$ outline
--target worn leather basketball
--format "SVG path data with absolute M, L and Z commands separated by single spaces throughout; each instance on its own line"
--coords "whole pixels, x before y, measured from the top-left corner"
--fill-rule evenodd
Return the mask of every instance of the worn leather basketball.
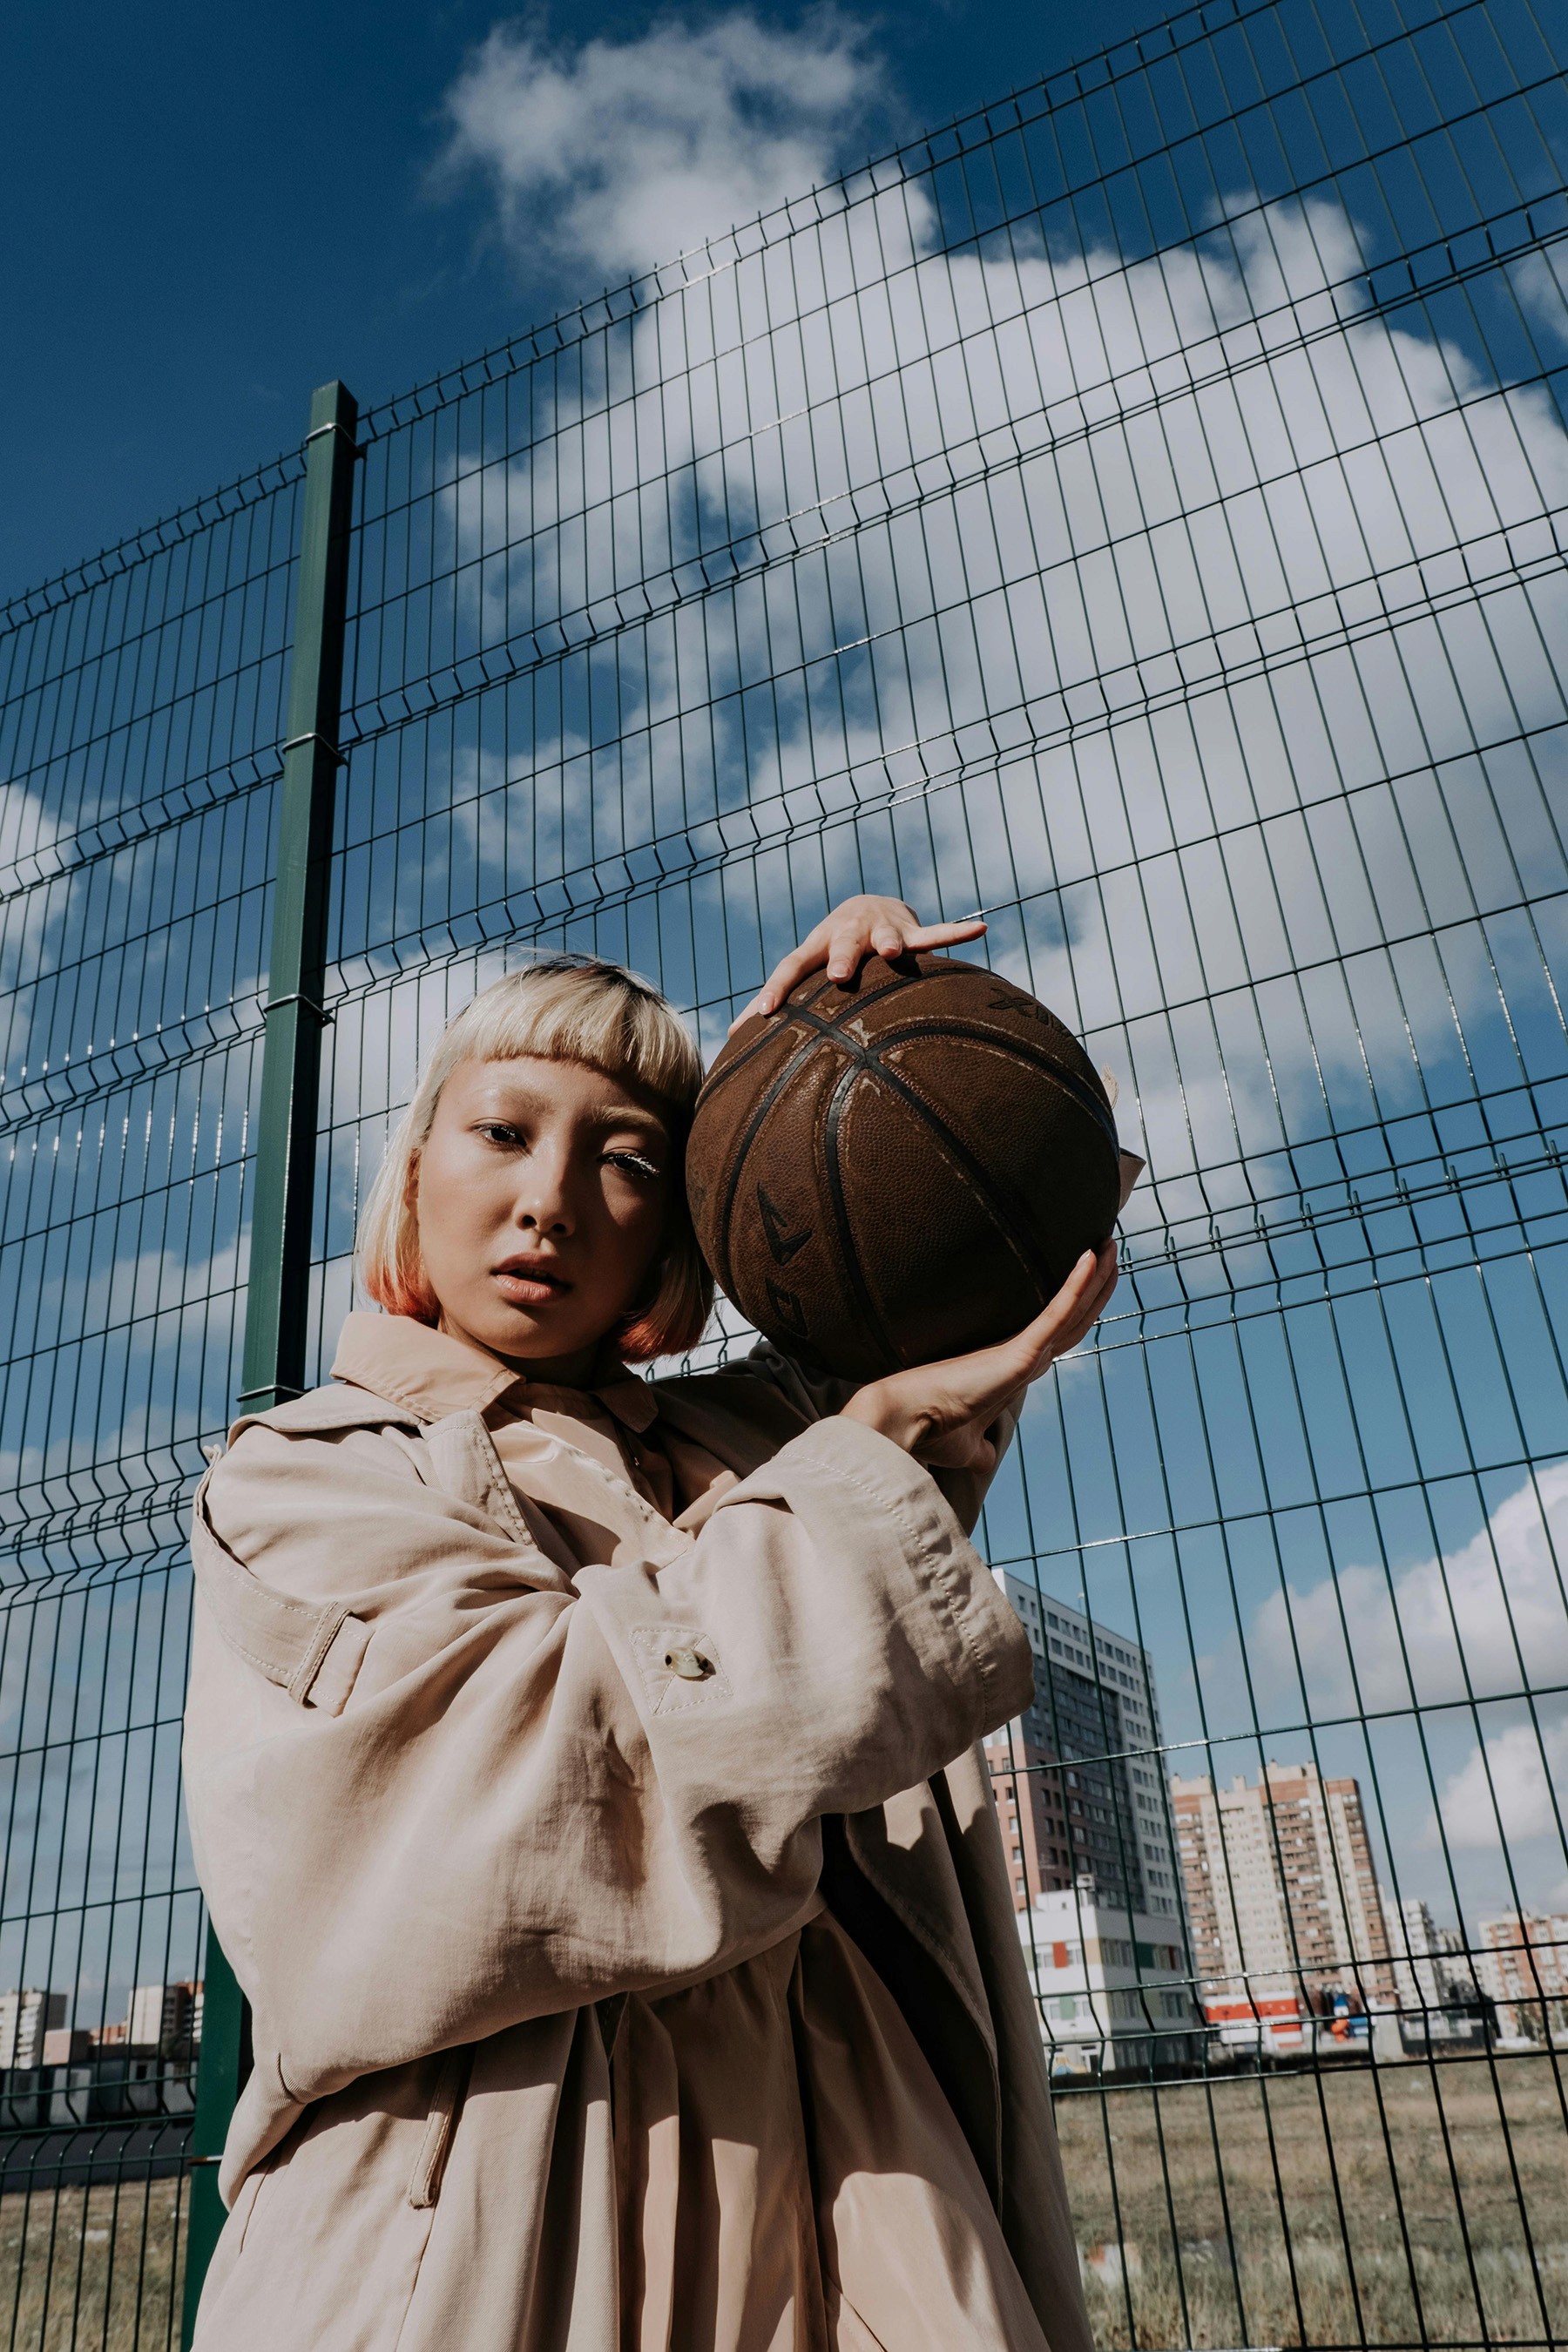
M 715 1061 L 699 1099 L 688 1150 L 688 1187 L 698 1237 L 717 1280 L 742 1312 L 765 1335 L 832 1373 L 860 1380 L 993 1343 L 1017 1331 L 1051 1298 L 1083 1250 L 1106 1241 L 1120 1210 L 1121 1164 L 1110 1097 L 1081 1046 L 1061 1022 L 1027 992 L 986 970 L 931 954 L 889 962 L 871 958 L 845 987 L 816 974 L 799 985 L 778 1013 L 747 1020 Z

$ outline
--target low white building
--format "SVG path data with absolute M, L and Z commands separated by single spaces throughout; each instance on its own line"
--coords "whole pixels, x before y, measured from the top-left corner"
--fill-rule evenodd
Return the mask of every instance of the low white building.
M 1041 1894 L 1018 1918 L 1019 1932 L 1052 2072 L 1112 2073 L 1192 2063 L 1201 2055 L 1204 2019 L 1196 2004 L 1179 1927 L 1169 1917 L 1100 1904 L 1093 1881 L 1081 1878 L 1074 1887 Z

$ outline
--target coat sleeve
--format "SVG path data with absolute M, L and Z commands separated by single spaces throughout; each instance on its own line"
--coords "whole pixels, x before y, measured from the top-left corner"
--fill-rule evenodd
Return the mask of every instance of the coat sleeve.
M 877 1433 L 834 1417 L 806 1431 L 726 1497 L 699 1538 L 671 1560 L 581 1569 L 574 1580 L 487 1515 L 434 1489 L 385 1432 L 300 1435 L 253 1425 L 210 1476 L 197 1549 L 197 1624 L 184 1747 L 196 1864 L 217 1929 L 290 2095 L 310 2100 L 369 2072 L 617 1991 L 679 1984 L 763 1949 L 814 1907 L 822 1813 L 861 1811 L 927 1775 L 1026 1703 L 1033 1676 L 1026 1636 L 929 1475 Z M 346 1608 L 362 1653 L 351 1688 L 312 1706 L 259 1669 L 200 1603 L 205 1544 L 279 1593 Z

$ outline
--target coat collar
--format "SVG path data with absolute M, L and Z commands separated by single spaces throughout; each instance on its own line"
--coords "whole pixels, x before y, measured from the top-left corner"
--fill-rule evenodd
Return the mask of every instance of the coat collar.
M 480 1412 L 503 1399 L 517 1411 L 545 1402 L 557 1411 L 562 1402 L 585 1392 L 531 1381 L 479 1347 L 406 1317 L 355 1311 L 346 1318 L 331 1369 L 331 1378 L 405 1406 L 425 1422 L 466 1410 Z M 587 1391 L 623 1425 L 636 1432 L 645 1431 L 658 1414 L 658 1401 L 647 1386 L 606 1349 Z

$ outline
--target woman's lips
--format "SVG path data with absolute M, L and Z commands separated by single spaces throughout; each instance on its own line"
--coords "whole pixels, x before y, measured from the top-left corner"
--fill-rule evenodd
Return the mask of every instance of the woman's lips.
M 573 1286 L 565 1279 L 540 1266 L 515 1264 L 494 1269 L 493 1276 L 503 1297 L 511 1304 L 532 1307 L 552 1302 L 565 1295 Z

